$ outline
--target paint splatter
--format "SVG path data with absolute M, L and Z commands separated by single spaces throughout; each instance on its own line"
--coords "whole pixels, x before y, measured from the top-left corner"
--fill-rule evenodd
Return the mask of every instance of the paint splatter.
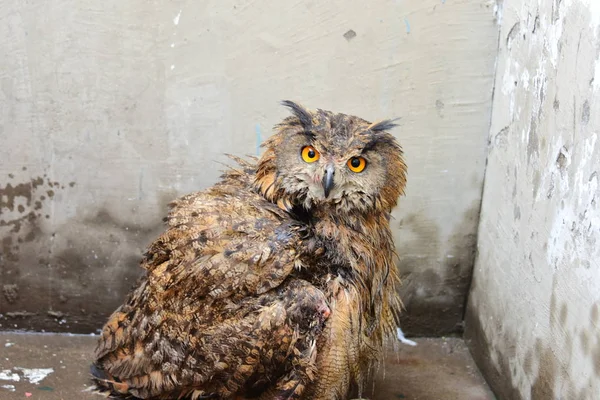
M 14 373 L 10 370 L 1 370 L 0 373 L 0 380 L 9 380 L 17 382 L 20 381 L 20 377 L 18 374 Z
M 173 20 L 174 25 L 178 25 L 179 24 L 182 11 L 183 10 L 179 10 L 178 14 L 176 16 Z
M 30 369 L 26 368 L 16 367 L 14 369 L 22 372 L 25 378 L 29 380 L 30 383 L 37 384 L 47 377 L 50 374 L 54 372 L 54 368 L 36 368 Z
M 407 18 L 404 18 L 404 20 L 406 27 L 406 33 L 409 34 L 411 33 L 411 27 L 409 22 Z

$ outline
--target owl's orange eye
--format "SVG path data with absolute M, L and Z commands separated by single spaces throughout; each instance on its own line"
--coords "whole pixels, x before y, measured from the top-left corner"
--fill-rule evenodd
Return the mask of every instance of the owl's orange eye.
M 320 153 L 315 149 L 311 146 L 306 146 L 302 148 L 301 155 L 303 160 L 308 163 L 312 163 L 320 159 Z
M 347 165 L 352 172 L 358 173 L 362 172 L 365 169 L 366 165 L 366 160 L 362 157 L 353 157 L 348 160 Z

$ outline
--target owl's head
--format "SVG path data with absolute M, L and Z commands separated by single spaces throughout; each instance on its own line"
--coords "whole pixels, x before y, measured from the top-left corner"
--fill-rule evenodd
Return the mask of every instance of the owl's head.
M 381 211 L 390 212 L 403 192 L 406 181 L 406 167 L 402 155 L 402 149 L 388 130 L 396 125 L 389 120 L 373 123 L 354 116 L 322 110 L 311 111 L 294 102 L 284 100 L 283 104 L 291 110 L 292 115 L 276 126 L 276 133 L 263 144 L 266 149 L 258 164 L 255 186 L 268 199 L 289 210 L 297 204 L 309 211 L 316 207 L 332 212 L 347 213 Z

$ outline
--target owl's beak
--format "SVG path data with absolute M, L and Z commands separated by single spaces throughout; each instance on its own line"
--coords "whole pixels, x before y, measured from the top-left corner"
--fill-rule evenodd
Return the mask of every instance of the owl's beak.
M 334 186 L 334 179 L 335 170 L 333 165 L 329 163 L 326 167 L 325 174 L 323 177 L 322 182 L 325 197 L 326 199 L 329 195 L 331 191 Z

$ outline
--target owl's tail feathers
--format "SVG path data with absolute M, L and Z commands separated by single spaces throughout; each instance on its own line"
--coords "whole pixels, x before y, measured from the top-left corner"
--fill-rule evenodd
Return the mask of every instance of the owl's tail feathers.
M 136 399 L 132 395 L 128 393 L 129 385 L 124 383 L 113 377 L 101 367 L 93 363 L 90 367 L 90 371 L 92 376 L 92 380 L 94 384 L 90 389 L 92 392 L 103 395 L 106 397 L 114 399 Z

